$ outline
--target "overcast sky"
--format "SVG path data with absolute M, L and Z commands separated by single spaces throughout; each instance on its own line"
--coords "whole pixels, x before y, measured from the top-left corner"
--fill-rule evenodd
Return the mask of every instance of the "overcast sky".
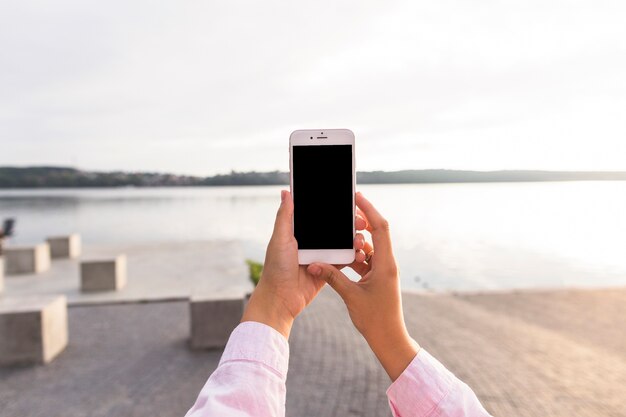
M 0 165 L 55 164 L 98 170 L 144 170 L 206 175 L 234 170 L 288 170 L 288 134 L 296 128 L 350 128 L 356 133 L 358 170 L 429 168 L 489 169 L 626 169 L 626 4 L 623 0 L 425 1 L 235 1 L 21 0 L 0 4 Z

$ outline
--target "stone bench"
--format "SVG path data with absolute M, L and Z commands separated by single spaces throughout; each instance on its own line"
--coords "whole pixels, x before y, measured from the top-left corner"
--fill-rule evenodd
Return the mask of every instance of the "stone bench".
M 32 246 L 10 247 L 4 248 L 5 270 L 7 275 L 40 273 L 49 269 L 50 265 L 50 247 L 46 242 Z
M 114 291 L 122 289 L 126 284 L 127 278 L 126 255 L 119 255 L 114 258 L 106 260 L 99 260 L 83 261 L 80 266 L 81 282 L 81 291 L 85 292 L 106 291 Z
M 47 242 L 50 246 L 51 258 L 77 258 L 81 253 L 81 239 L 79 234 L 71 234 L 67 236 L 59 236 L 47 238 Z
M 65 296 L 5 298 L 0 301 L 0 365 L 30 364 L 41 363 L 45 364 L 51 361 L 64 350 L 68 342 L 67 304 Z
M 215 348 L 223 348 L 226 344 L 231 333 L 239 323 L 243 314 L 245 293 L 223 293 L 207 296 L 191 296 L 190 303 L 191 333 L 190 344 L 192 349 Z

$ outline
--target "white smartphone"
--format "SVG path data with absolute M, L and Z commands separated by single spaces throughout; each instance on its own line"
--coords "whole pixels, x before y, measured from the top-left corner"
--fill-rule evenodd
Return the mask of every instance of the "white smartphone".
M 291 191 L 294 203 L 294 232 L 298 245 L 299 264 L 304 265 L 314 262 L 322 262 L 332 264 L 349 264 L 355 260 L 354 240 L 355 232 L 355 138 L 353 132 L 347 129 L 321 129 L 317 130 L 296 130 L 290 136 L 290 174 Z

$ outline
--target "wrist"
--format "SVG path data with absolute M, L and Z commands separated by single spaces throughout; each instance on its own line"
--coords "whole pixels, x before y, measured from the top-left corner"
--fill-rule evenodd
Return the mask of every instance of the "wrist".
M 283 335 L 288 340 L 293 323 L 294 318 L 289 311 L 285 308 L 281 302 L 273 297 L 268 297 L 263 288 L 258 286 L 252 294 L 242 317 L 241 322 L 252 321 L 263 323 L 273 328 Z
M 419 351 L 420 347 L 416 341 L 409 335 L 405 327 L 402 325 L 400 329 L 393 331 L 387 331 L 374 335 L 368 335 L 365 339 L 392 381 L 395 381 L 404 371 L 413 360 Z

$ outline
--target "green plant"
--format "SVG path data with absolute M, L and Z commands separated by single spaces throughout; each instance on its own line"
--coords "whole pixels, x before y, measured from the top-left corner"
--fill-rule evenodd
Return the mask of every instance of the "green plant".
M 263 267 L 263 264 L 247 258 L 246 262 L 249 268 L 249 276 L 251 280 L 255 286 L 257 285 L 260 279 Z

